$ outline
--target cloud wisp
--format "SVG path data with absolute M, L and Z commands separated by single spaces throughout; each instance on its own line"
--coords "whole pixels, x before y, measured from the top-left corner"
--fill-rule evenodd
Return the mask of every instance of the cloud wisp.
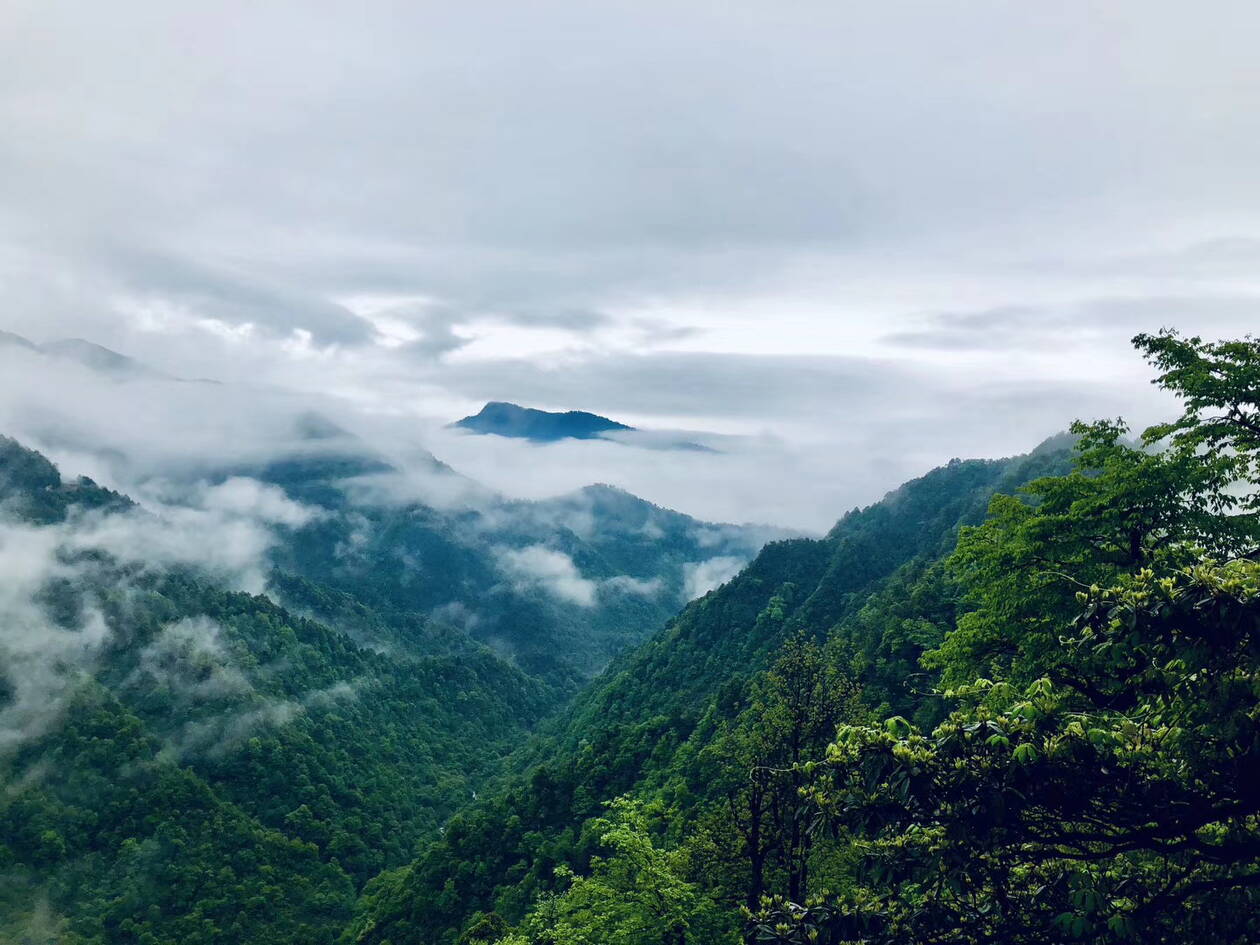
M 41 525 L 0 518 L 0 680 L 0 751 L 7 751 L 47 730 L 95 667 L 104 650 L 119 637 L 118 614 L 108 617 L 91 590 L 103 585 L 124 602 L 138 580 L 177 568 L 188 569 L 227 586 L 259 594 L 265 586 L 268 569 L 266 554 L 276 541 L 274 527 L 308 520 L 309 511 L 263 485 L 245 480 L 230 480 L 220 486 L 204 488 L 202 507 L 165 504 L 152 509 L 134 505 L 126 510 L 73 512 L 65 522 Z M 198 700 L 250 692 L 244 676 L 232 667 L 219 628 L 203 618 L 174 623 L 140 654 L 140 668 L 173 684 L 180 666 L 197 666 L 197 680 L 181 687 L 183 697 Z

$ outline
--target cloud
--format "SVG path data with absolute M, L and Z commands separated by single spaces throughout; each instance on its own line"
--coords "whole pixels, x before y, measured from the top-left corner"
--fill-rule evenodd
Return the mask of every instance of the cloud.
M 891 333 L 882 339 L 891 345 L 956 352 L 981 351 L 1005 352 L 1034 350 L 1044 345 L 1066 344 L 1074 348 L 1083 344 L 1105 345 L 1124 352 L 1132 335 L 1166 326 L 1186 325 L 1188 318 L 1195 330 L 1206 334 L 1227 333 L 1260 315 L 1260 293 L 1189 296 L 1115 296 L 1085 299 L 1057 306 L 1011 305 L 973 311 L 941 313 L 922 317 L 918 326 Z
M 86 474 L 112 488 L 131 493 L 147 490 L 157 498 L 176 493 L 183 504 L 217 504 L 220 512 L 230 512 L 232 503 L 256 503 L 254 512 L 265 513 L 264 502 L 281 517 L 305 514 L 291 507 L 280 508 L 278 492 L 240 481 L 203 489 L 199 496 L 183 494 L 202 478 L 267 465 L 280 458 L 367 454 L 370 449 L 328 418 L 346 410 L 317 395 L 295 393 L 259 385 L 185 382 L 147 373 L 122 379 L 77 363 L 50 359 L 18 347 L 0 345 L 0 430 L 41 451 L 71 472 Z
M 521 549 L 501 548 L 496 551 L 496 558 L 500 567 L 513 583 L 517 590 L 526 591 L 537 588 L 561 600 L 583 607 L 592 607 L 596 603 L 598 586 L 596 582 L 583 577 L 571 558 L 565 554 L 540 545 L 532 545 Z
M 837 405 L 850 398 L 878 399 L 908 385 L 924 385 L 928 379 L 922 373 L 889 361 L 832 356 L 767 356 L 698 352 L 665 352 L 639 355 L 597 355 L 579 360 L 551 363 L 539 359 L 507 358 L 455 365 L 445 372 L 445 382 L 450 388 L 477 400 L 488 400 L 511 390 L 526 403 L 559 407 L 581 404 L 588 410 L 613 415 L 631 414 L 681 418 L 701 416 L 770 419 L 781 416 L 790 405 L 831 401 Z
M 65 524 L 36 526 L 0 520 L 0 724 L 0 755 L 50 730 L 72 697 L 96 669 L 102 654 L 126 632 L 127 616 L 106 618 L 90 592 L 102 582 L 110 587 L 117 605 L 124 608 L 136 574 L 179 566 L 259 592 L 266 572 L 264 555 L 271 542 L 263 520 L 219 517 L 203 510 L 166 508 L 161 516 L 143 510 L 75 516 Z M 196 614 L 168 624 L 136 652 L 136 666 L 121 685 L 167 694 L 175 701 L 167 750 L 177 755 L 224 752 L 261 726 L 283 725 L 309 709 L 355 696 L 347 683 L 281 700 L 257 690 L 250 674 L 269 673 L 238 653 L 220 623 Z
M 170 253 L 120 247 L 102 260 L 108 271 L 125 279 L 119 288 L 124 312 L 150 319 L 149 328 L 159 330 L 181 322 L 213 332 L 215 324 L 223 331 L 243 333 L 244 338 L 256 333 L 268 334 L 280 339 L 292 338 L 295 332 L 303 332 L 322 343 L 352 344 L 365 342 L 372 336 L 369 324 L 344 305 L 290 283 L 271 283 L 237 263 L 210 264 Z
M 53 529 L 37 529 L 0 522 L 0 690 L 5 698 L 0 698 L 0 755 L 45 731 L 59 716 L 68 695 L 78 683 L 81 672 L 93 662 L 110 633 L 101 611 L 91 607 L 80 613 L 74 626 L 63 626 L 50 619 L 38 596 L 52 580 L 73 577 L 75 568 L 58 557 L 60 533 Z
M 235 476 L 215 485 L 203 484 L 200 489 L 199 504 L 205 510 L 259 521 L 268 524 L 299 528 L 311 522 L 322 514 L 319 510 L 290 499 L 280 487 L 263 483 L 251 478 Z
M 1260 220 L 1253 36 L 1260 16 L 1254 3 L 1117 0 L 1103 16 L 1083 0 L 1039 10 L 982 2 L 961 10 L 898 0 L 861 9 L 836 3 L 636 4 L 410 5 L 371 0 L 351 12 L 292 3 L 163 6 L 138 0 L 93 9 L 55 0 L 0 13 L 6 82 L 0 94 L 0 282 L 6 294 L 2 325 L 42 341 L 75 335 L 108 345 L 175 376 L 227 381 L 219 389 L 121 384 L 111 394 L 87 375 L 32 364 L 0 369 L 0 430 L 46 434 L 40 443 L 115 483 L 280 451 L 283 388 L 385 444 L 409 448 L 414 437 L 471 475 L 515 495 L 541 495 L 588 481 L 611 481 L 692 513 L 824 529 L 838 513 L 953 455 L 991 455 L 1025 448 L 1079 416 L 1131 413 L 1142 423 L 1163 408 L 1124 339 L 1167 322 L 1215 336 L 1250 331 Z M 734 437 L 721 464 L 685 455 L 450 444 L 435 429 L 492 398 L 605 412 L 638 426 L 707 430 Z
M 276 536 L 259 520 L 177 506 L 165 506 L 159 514 L 143 509 L 108 515 L 87 515 L 66 526 L 61 537 L 62 546 L 77 551 L 101 551 L 121 561 L 154 570 L 176 567 L 186 567 L 204 573 L 237 589 L 260 594 L 266 585 L 266 552 L 275 544 Z
M 540 544 L 519 548 L 499 547 L 494 554 L 500 569 L 510 578 L 516 591 L 525 592 L 539 590 L 559 600 L 585 608 L 594 607 L 601 593 L 609 593 L 654 598 L 665 591 L 665 581 L 661 578 L 642 579 L 627 575 L 618 575 L 598 580 L 589 579 L 583 576 L 570 556 Z
M 683 564 L 684 592 L 688 601 L 693 600 L 705 594 L 730 580 L 743 569 L 746 562 L 739 558 L 727 556 L 718 556 L 702 561 Z
M 358 697 L 355 685 L 342 681 L 325 688 L 307 692 L 297 699 L 276 699 L 265 696 L 252 689 L 248 693 L 252 698 L 243 705 L 232 705 L 195 719 L 184 721 L 165 740 L 163 751 L 167 757 L 184 758 L 195 756 L 213 758 L 222 757 L 262 730 L 287 726 L 313 708 L 326 708 Z
M 1035 370 L 1013 377 L 1010 369 L 954 372 L 937 365 L 877 358 L 661 352 L 621 356 L 593 351 L 561 364 L 542 358 L 492 359 L 438 367 L 450 389 L 474 398 L 513 393 L 540 406 L 585 407 L 650 427 L 754 430 L 692 439 L 714 444 L 718 452 L 632 449 L 614 442 L 562 442 L 541 447 L 502 438 L 463 436 L 445 427 L 459 407 L 432 416 L 378 400 L 392 390 L 407 405 L 417 379 L 378 372 L 344 397 L 236 383 L 200 384 L 144 376 L 121 381 L 74 363 L 52 362 L 16 347 L 0 345 L 0 429 L 45 452 L 65 468 L 159 506 L 187 506 L 237 525 L 236 545 L 250 537 L 242 523 L 272 517 L 295 526 L 315 512 L 285 505 L 274 489 L 237 481 L 210 488 L 202 480 L 256 470 L 284 457 L 363 455 L 386 459 L 396 471 L 357 477 L 344 483 L 353 501 L 371 504 L 422 502 L 440 509 L 477 509 L 485 529 L 523 510 L 501 507 L 495 492 L 518 498 L 546 499 L 595 482 L 609 482 L 664 506 L 713 521 L 757 521 L 821 532 L 848 508 L 874 500 L 902 481 L 955 457 L 1021 453 L 1081 416 L 1128 415 L 1138 424 L 1155 420 L 1169 407 L 1151 391 L 1140 361 L 1131 357 L 1124 372 L 1102 354 L 1078 351 L 1072 376 L 1038 380 Z M 561 525 L 588 535 L 593 520 L 575 506 Z M 310 437 L 311 412 L 336 421 L 329 436 Z M 434 453 L 468 476 L 457 475 L 434 459 Z
M 90 597 L 78 599 L 69 613 L 54 618 L 44 595 L 58 588 L 91 587 L 101 552 L 114 558 L 126 571 L 183 565 L 236 582 L 249 589 L 261 590 L 264 572 L 261 558 L 269 543 L 262 531 L 242 523 L 227 524 L 204 516 L 182 516 L 176 521 L 161 519 L 146 512 L 136 511 L 109 515 L 89 514 L 65 524 L 36 527 L 0 521 L 0 681 L 9 697 L 0 708 L 0 752 L 42 733 L 58 716 L 85 674 L 89 673 L 114 630 Z M 215 644 L 211 639 L 195 655 L 210 655 Z M 108 579 L 124 592 L 128 582 L 116 576 Z M 170 638 L 171 645 L 191 642 L 186 634 Z M 156 660 L 160 655 L 156 650 L 148 656 Z M 227 685 L 228 676 L 215 681 Z
M 946 11 L 898 1 L 861 13 L 824 3 L 803 3 L 787 15 L 773 2 L 748 2 L 736 13 L 704 5 L 542 3 L 525 12 L 495 1 L 441 9 L 372 2 L 355 12 L 237 3 L 154 14 L 150 1 L 130 0 L 104 14 L 53 1 L 10 16 L 1 50 L 12 76 L 0 112 L 11 133 L 0 156 L 11 240 L 78 281 L 104 280 L 133 298 L 169 302 L 207 319 L 288 337 L 298 327 L 323 343 L 362 344 L 367 326 L 346 315 L 336 298 L 366 292 L 428 295 L 468 312 L 596 312 L 734 285 L 756 284 L 787 255 L 801 260 L 822 251 L 878 257 L 890 247 L 927 242 L 960 250 L 1009 248 L 1008 236 L 1067 240 L 1084 224 L 1139 228 L 1142 220 L 1251 210 L 1258 195 L 1248 156 L 1257 131 L 1246 108 L 1257 90 L 1246 43 L 1256 12 L 1236 0 L 1214 0 L 1204 10 L 1122 0 L 1102 19 L 1084 2 L 1065 3 L 1037 18 L 998 4 Z M 199 35 L 198 54 L 189 56 L 183 37 Z
M 140 686 L 149 691 L 170 693 L 186 704 L 200 703 L 215 699 L 238 698 L 253 692 L 253 686 L 234 662 L 221 625 L 205 616 L 185 617 L 164 627 L 140 652 L 137 666 L 123 686 Z
M 50 728 L 117 632 L 117 616 L 107 619 L 90 591 L 104 582 L 125 605 L 133 579 L 173 568 L 187 568 L 229 587 L 261 593 L 268 574 L 267 553 L 276 541 L 275 527 L 296 527 L 311 520 L 313 512 L 260 482 L 237 478 L 212 486 L 202 484 L 192 491 L 200 504 L 180 505 L 161 501 L 114 512 L 74 512 L 65 523 L 37 526 L 0 518 L 0 752 L 5 752 Z M 237 666 L 219 626 L 203 617 L 171 623 L 140 652 L 133 679 L 174 690 L 192 702 L 253 696 L 253 688 Z
M 627 594 L 651 598 L 660 595 L 664 589 L 664 580 L 660 577 L 649 579 L 638 579 L 625 575 L 621 575 L 605 579 L 600 584 L 601 588 Z

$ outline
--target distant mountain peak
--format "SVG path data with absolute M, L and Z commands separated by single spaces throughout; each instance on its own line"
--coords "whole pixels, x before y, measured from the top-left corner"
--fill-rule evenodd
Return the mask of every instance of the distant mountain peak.
M 8 331 L 0 331 L 0 347 L 18 348 L 58 360 L 75 362 L 94 371 L 117 378 L 166 378 L 167 376 L 132 358 L 93 342 L 79 338 L 68 338 L 37 344 L 22 336 Z
M 0 345 L 7 345 L 38 352 L 39 349 L 37 345 L 25 338 L 15 333 L 0 330 Z
M 486 404 L 478 414 L 466 417 L 451 425 L 480 434 L 490 434 L 539 442 L 553 442 L 565 439 L 600 439 L 607 433 L 617 431 L 633 431 L 632 427 L 599 415 L 582 411 L 552 412 L 522 406 L 509 402 L 491 401 Z
M 92 369 L 119 376 L 133 376 L 158 375 L 156 371 L 132 358 L 100 345 L 80 338 L 69 338 L 49 342 L 39 346 L 39 350 L 50 356 L 72 360 Z

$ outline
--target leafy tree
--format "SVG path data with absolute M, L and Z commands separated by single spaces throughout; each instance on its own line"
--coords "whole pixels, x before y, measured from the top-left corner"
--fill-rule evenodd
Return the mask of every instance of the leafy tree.
M 609 854 L 593 859 L 589 876 L 578 876 L 561 866 L 559 876 L 569 884 L 562 892 L 545 896 L 519 930 L 500 940 L 499 945 L 668 945 L 732 945 L 738 939 L 729 916 L 723 916 L 695 885 L 683 879 L 678 857 L 659 848 L 650 835 L 646 809 L 624 798 L 613 802 L 608 817 L 596 820 L 593 826 L 598 831 L 600 844 Z
M 963 535 L 951 565 L 972 608 L 931 659 L 943 672 L 955 710 L 929 734 L 900 718 L 843 728 L 809 790 L 833 832 L 850 838 L 863 859 L 850 892 L 824 902 L 779 901 L 759 914 L 752 930 L 762 941 L 871 943 L 1117 941 L 1245 943 L 1260 935 L 1260 798 L 1252 788 L 1260 769 L 1260 564 L 1243 555 L 1256 531 L 1253 476 L 1260 440 L 1251 439 L 1260 348 L 1252 340 L 1216 345 L 1166 334 L 1136 340 L 1165 371 L 1158 381 L 1187 401 L 1180 420 L 1145 432 L 1146 450 L 1122 443 L 1115 423 L 1082 427 L 1079 470 L 1031 485 L 1032 503 L 997 499 L 987 524 Z
M 802 765 L 820 759 L 840 723 L 859 718 L 857 690 L 816 643 L 797 636 L 789 640 L 775 663 L 755 688 L 752 702 L 732 734 L 714 746 L 723 770 L 723 802 L 716 806 L 716 819 L 708 828 L 717 833 L 711 848 L 726 853 L 727 865 L 737 867 L 737 884 L 743 887 L 742 904 L 755 911 L 771 887 L 795 900 L 803 898 L 809 885 L 809 867 L 814 838 L 809 821 L 813 813 L 801 803 Z M 721 851 L 724 841 L 731 843 L 728 849 Z
M 1023 496 L 995 495 L 983 526 L 963 529 L 949 568 L 971 610 L 958 617 L 958 627 L 925 662 L 943 671 L 945 684 L 961 684 L 977 677 L 1002 676 L 1027 682 L 1042 672 L 1044 664 L 1062 653 L 1056 642 L 1060 626 L 1074 614 L 1076 590 L 1096 584 L 1104 585 L 1145 565 L 1165 570 L 1189 565 L 1205 546 L 1227 556 L 1248 546 L 1256 525 L 1250 518 L 1232 515 L 1235 463 L 1193 450 L 1150 451 L 1125 442 L 1126 427 L 1116 421 L 1072 426 L 1078 438 L 1077 468 L 1067 475 L 1037 479 L 1022 489 Z
M 1138 334 L 1133 343 L 1161 373 L 1153 382 L 1181 397 L 1185 409 L 1180 419 L 1151 427 L 1144 435 L 1145 442 L 1153 443 L 1168 439 L 1180 454 L 1202 457 L 1204 461 L 1225 470 L 1234 482 L 1246 488 L 1204 497 L 1217 512 L 1260 510 L 1260 375 L 1260 342 L 1252 337 L 1210 343 L 1197 336 L 1186 338 L 1169 329 L 1155 334 Z

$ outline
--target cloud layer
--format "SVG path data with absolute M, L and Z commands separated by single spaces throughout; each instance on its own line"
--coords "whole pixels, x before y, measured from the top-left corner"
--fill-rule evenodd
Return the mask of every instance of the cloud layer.
M 308 510 L 254 480 L 234 479 L 216 487 L 202 486 L 202 505 L 161 504 L 108 513 L 75 511 L 65 523 L 37 526 L 0 517 L 0 713 L 0 754 L 45 731 L 63 710 L 66 701 L 96 665 L 99 656 L 118 631 L 118 614 L 110 622 L 94 602 L 90 590 L 102 583 L 124 602 L 138 576 L 187 567 L 227 586 L 256 593 L 263 591 L 268 569 L 265 554 L 277 539 L 272 527 L 307 519 Z M 232 663 L 219 630 L 212 621 L 200 618 L 173 623 L 140 654 L 140 669 L 149 679 L 176 690 L 191 703 L 252 693 L 252 687 Z M 208 723 L 216 728 L 184 733 L 179 750 L 202 750 L 272 717 L 260 715 L 257 719 L 217 718 Z M 272 712 L 277 706 L 268 703 L 260 711 Z
M 226 380 L 216 414 L 197 385 L 151 391 L 120 423 L 112 397 L 98 407 L 75 382 L 60 390 L 62 413 L 158 451 L 199 454 L 274 439 L 256 391 L 294 391 L 398 446 L 419 440 L 472 475 L 532 495 L 572 484 L 574 467 L 699 514 L 824 527 L 841 511 L 952 455 L 1012 452 L 1084 415 L 1160 413 L 1125 339 L 1167 323 L 1210 334 L 1235 334 L 1254 326 L 1260 302 L 1253 275 L 1260 256 L 1260 73 L 1252 66 L 1260 9 L 1242 0 L 1021 4 L 685 2 L 399 4 L 171 4 L 134 0 L 90 8 L 64 0 L 17 1 L 0 12 L 0 300 L 0 326 L 42 341 L 77 335 L 114 347 L 176 377 Z M 632 450 L 475 451 L 442 439 L 441 426 L 492 399 L 601 412 L 642 427 L 703 430 L 744 438 L 726 465 Z M 10 401 L 49 379 L 39 367 L 0 391 L 0 421 Z

